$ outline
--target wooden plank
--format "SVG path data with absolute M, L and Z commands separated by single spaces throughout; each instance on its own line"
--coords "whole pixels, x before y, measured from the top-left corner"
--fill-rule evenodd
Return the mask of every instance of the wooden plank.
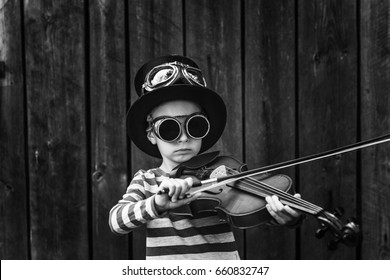
M 389 47 L 389 23 L 390 1 L 362 1 L 360 8 L 361 20 L 361 91 L 361 114 L 362 118 L 361 139 L 366 139 L 387 133 L 390 128 L 390 100 L 388 90 L 390 86 L 390 64 L 388 51 Z M 363 242 L 361 259 L 390 259 L 389 233 L 390 223 L 390 190 L 389 186 L 390 178 L 389 168 L 390 164 L 390 144 L 384 144 L 362 151 L 361 172 L 362 183 L 361 190 Z
M 209 87 L 219 93 L 226 102 L 228 113 L 228 119 L 225 131 L 220 140 L 211 150 L 219 150 L 222 154 L 231 155 L 240 160 L 243 160 L 243 151 L 242 128 L 243 124 L 242 101 L 241 25 L 240 20 L 241 9 L 239 1 L 225 0 L 212 1 L 202 0 L 191 0 L 185 2 L 185 20 L 186 54 L 197 62 L 204 73 Z M 237 238 L 241 257 L 244 257 L 243 231 L 239 230 L 235 232 Z
M 356 142 L 357 130 L 357 58 L 356 1 L 346 1 L 323 0 L 309 3 L 305 2 L 298 2 L 298 42 L 299 46 L 298 63 L 298 78 L 299 156 L 304 156 L 332 149 Z M 301 166 L 299 179 L 300 191 L 304 198 L 332 212 L 335 207 L 342 206 L 345 210 L 345 216 L 356 216 L 356 206 L 357 202 L 356 193 L 356 153 L 341 155 Z M 355 259 L 355 249 L 342 246 L 336 251 L 329 251 L 326 246 L 327 240 L 318 240 L 313 236 L 319 224 L 314 220 L 310 218 L 305 223 L 301 230 L 301 258 L 306 259 Z
M 148 1 L 138 0 L 131 0 L 129 3 L 129 31 L 130 69 L 131 95 L 130 100 L 132 104 L 138 98 L 134 86 L 134 78 L 137 70 L 145 63 L 152 58 L 169 54 L 183 54 L 182 13 L 182 0 L 176 0 L 171 1 L 157 0 Z M 145 154 L 132 144 L 130 180 L 139 169 L 148 169 L 160 166 L 161 161 L 153 158 Z M 145 259 L 145 231 L 141 229 L 132 232 L 133 237 L 132 250 L 134 259 Z
M 126 72 L 125 65 L 126 61 L 125 52 L 125 12 L 124 1 L 106 0 L 102 1 L 90 1 L 89 43 L 90 53 L 91 131 L 91 164 L 93 189 L 92 193 L 93 197 L 92 204 L 93 209 L 92 221 L 93 259 L 129 259 L 127 236 L 120 237 L 113 235 L 108 226 L 108 214 L 112 206 L 121 198 L 127 187 L 127 156 L 126 121 Z
M 87 200 L 88 186 L 86 150 L 86 133 L 85 108 L 84 3 L 80 1 L 24 1 L 26 40 L 26 64 L 29 149 L 29 165 L 31 225 L 31 253 L 33 259 L 89 259 Z
M 245 50 L 245 154 L 248 165 L 253 168 L 293 159 L 295 155 L 295 13 L 294 1 L 259 1 L 247 0 L 245 4 L 245 34 L 244 38 Z M 247 231 L 247 259 L 296 259 L 295 244 L 295 231 L 284 227 L 261 226 Z M 288 175 L 294 179 L 294 169 L 278 171 Z
M 29 255 L 28 248 L 28 222 L 27 189 L 25 163 L 25 134 L 24 123 L 25 113 L 24 111 L 23 74 L 22 48 L 21 9 L 20 1 L 14 0 L 12 1 L 2 2 L 0 9 L 0 96 L 0 205 L 0 259 L 28 259 Z

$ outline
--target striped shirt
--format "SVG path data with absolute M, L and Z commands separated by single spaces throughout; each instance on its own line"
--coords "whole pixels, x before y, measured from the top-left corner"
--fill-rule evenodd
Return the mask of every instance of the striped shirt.
M 210 213 L 201 216 L 193 217 L 171 214 L 167 212 L 160 215 L 156 211 L 154 203 L 154 197 L 157 191 L 159 184 L 165 179 L 170 176 L 158 167 L 147 171 L 141 170 L 136 173 L 127 190 L 123 197 L 110 211 L 109 224 L 112 231 L 118 234 L 125 234 L 142 225 L 146 224 L 146 259 L 150 260 L 157 259 L 239 259 L 236 243 L 230 226 L 225 222 L 221 222 L 217 215 Z
M 146 259 L 239 259 L 236 243 L 230 226 L 225 222 L 221 222 L 217 215 L 210 213 L 201 216 L 193 217 L 171 214 L 168 212 L 159 215 L 155 209 L 154 198 L 159 185 L 164 180 L 170 176 L 158 167 L 147 171 L 141 170 L 136 173 L 127 190 L 123 197 L 110 211 L 109 224 L 112 231 L 118 234 L 125 234 L 142 225 L 146 224 Z

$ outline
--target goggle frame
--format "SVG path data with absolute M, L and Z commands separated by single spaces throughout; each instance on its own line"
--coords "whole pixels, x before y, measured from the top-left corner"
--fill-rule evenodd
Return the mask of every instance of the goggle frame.
M 208 134 L 210 130 L 210 123 L 206 115 L 201 112 L 197 112 L 186 116 L 180 116 L 176 117 L 170 116 L 161 116 L 154 119 L 150 116 L 148 118 L 149 128 L 148 126 L 147 132 L 152 130 L 159 139 L 165 142 L 170 143 L 177 141 L 182 135 L 183 131 L 183 123 L 185 130 L 186 134 L 191 138 L 195 140 L 199 140 L 205 138 Z M 161 125 L 168 120 L 172 120 L 176 122 L 179 128 L 177 136 L 171 140 L 164 139 L 161 135 L 160 130 Z M 194 136 L 190 133 L 189 122 L 196 117 L 200 117 L 206 120 L 207 126 L 207 130 L 203 135 L 199 137 Z M 180 122 L 178 118 L 182 118 L 185 117 L 184 122 Z
M 172 84 L 176 81 L 179 76 L 179 70 L 183 75 L 183 76 L 190 84 L 204 87 L 208 87 L 206 81 L 200 69 L 196 68 L 180 62 L 175 61 L 173 62 L 165 63 L 154 67 L 149 71 L 145 77 L 144 85 L 143 83 L 142 88 L 143 90 L 149 92 L 159 88 L 168 86 Z M 174 72 L 165 80 L 153 85 L 151 81 L 152 81 L 151 75 L 156 73 L 161 70 L 165 69 L 170 67 Z M 201 79 L 201 81 L 199 81 L 193 77 L 194 75 L 188 71 L 194 71 L 198 73 L 197 77 Z

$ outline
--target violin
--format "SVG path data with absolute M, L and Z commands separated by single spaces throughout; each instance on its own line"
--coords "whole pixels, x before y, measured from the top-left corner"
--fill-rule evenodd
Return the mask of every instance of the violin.
M 266 208 L 265 196 L 277 195 L 280 201 L 284 204 L 315 217 L 320 222 L 320 227 L 316 232 L 317 238 L 322 238 L 327 231 L 331 232 L 335 238 L 327 246 L 332 250 L 336 249 L 339 242 L 349 246 L 357 246 L 361 241 L 360 227 L 351 219 L 345 224 L 339 220 L 336 214 L 329 213 L 322 208 L 310 202 L 293 196 L 292 179 L 286 175 L 281 174 L 273 175 L 266 173 L 242 177 L 247 171 L 246 165 L 229 156 L 220 156 L 218 151 L 197 156 L 177 167 L 172 175 L 178 178 L 193 177 L 194 183 L 189 194 L 201 192 L 201 196 L 189 204 L 169 211 L 171 214 L 195 216 L 210 212 L 216 212 L 222 220 L 226 221 L 235 227 L 242 229 L 254 227 L 266 223 L 272 219 Z M 214 183 L 220 179 L 225 179 L 218 183 Z
M 293 196 L 292 179 L 285 175 L 270 175 L 271 171 L 306 163 L 332 156 L 361 149 L 390 141 L 390 133 L 378 137 L 332 150 L 250 170 L 247 170 L 246 165 L 231 157 L 225 156 L 219 156 L 219 151 L 200 155 L 176 167 L 171 175 L 178 178 L 184 178 L 190 176 L 195 179 L 189 194 L 201 193 L 201 196 L 189 204 L 170 211 L 173 214 L 194 216 L 207 212 L 216 212 L 222 220 L 229 222 L 232 226 L 244 229 L 256 226 L 269 221 L 271 217 L 265 207 L 266 203 L 264 198 L 267 196 L 276 195 L 282 203 L 316 218 L 320 224 L 320 228 L 316 232 L 316 238 L 322 238 L 327 231 L 331 232 L 335 238 L 327 245 L 329 249 L 334 250 L 340 242 L 348 247 L 360 245 L 361 239 L 360 227 L 352 217 L 344 224 L 339 218 L 342 214 L 338 211 L 333 214 L 310 202 Z

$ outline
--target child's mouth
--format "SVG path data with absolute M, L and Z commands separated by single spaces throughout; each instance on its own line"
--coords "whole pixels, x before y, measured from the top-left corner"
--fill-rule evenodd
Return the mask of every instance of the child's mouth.
M 179 153 L 187 153 L 191 151 L 191 149 L 185 148 L 177 150 L 174 152 Z

